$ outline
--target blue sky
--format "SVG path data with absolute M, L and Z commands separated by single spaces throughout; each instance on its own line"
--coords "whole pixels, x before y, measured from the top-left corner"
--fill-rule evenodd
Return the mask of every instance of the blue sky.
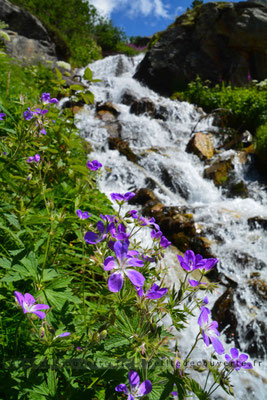
M 164 29 L 174 21 L 176 17 L 184 13 L 188 7 L 190 7 L 192 0 L 90 0 L 90 4 L 93 4 L 101 14 L 111 18 L 115 26 L 123 28 L 127 36 L 149 36 L 156 32 Z

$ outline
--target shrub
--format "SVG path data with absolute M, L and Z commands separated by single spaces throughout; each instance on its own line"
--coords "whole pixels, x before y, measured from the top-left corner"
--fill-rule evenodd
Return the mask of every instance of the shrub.
M 225 122 L 228 127 L 234 128 L 241 132 L 247 129 L 252 133 L 255 134 L 257 128 L 267 120 L 267 92 L 266 88 L 251 84 L 246 87 L 237 87 L 227 86 L 223 83 L 214 87 L 209 87 L 209 81 L 203 82 L 199 77 L 193 82 L 189 83 L 187 89 L 182 92 L 175 93 L 172 97 L 184 101 L 188 101 L 201 107 L 208 113 L 213 111 L 216 109 L 223 109 L 227 117 Z

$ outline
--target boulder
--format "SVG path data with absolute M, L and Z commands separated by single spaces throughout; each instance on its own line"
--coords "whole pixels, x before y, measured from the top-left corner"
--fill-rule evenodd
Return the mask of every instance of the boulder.
M 156 202 L 157 201 L 158 201 L 156 196 L 152 190 L 145 188 L 140 188 L 136 193 L 134 198 L 129 201 L 129 204 L 134 204 L 145 205 L 147 202 L 152 200 Z
M 251 229 L 256 229 L 260 228 L 266 230 L 267 230 L 267 218 L 262 217 L 258 216 L 257 217 L 253 217 L 248 219 L 248 224 Z
M 237 319 L 234 312 L 234 298 L 233 300 L 234 292 L 234 288 L 227 288 L 223 295 L 218 298 L 215 303 L 212 309 L 212 318 L 218 322 L 219 327 L 219 331 L 225 329 L 224 332 L 228 340 L 232 342 L 233 336 L 237 345 L 238 339 L 236 331 L 237 327 Z
M 132 104 L 130 108 L 130 113 L 137 114 L 135 115 L 145 114 L 145 113 L 149 115 L 149 116 L 153 116 L 153 115 L 155 111 L 155 105 L 152 100 L 146 97 L 144 97 L 139 100 L 134 101 Z
M 199 76 L 204 80 L 208 80 L 214 85 L 223 81 L 239 86 L 248 84 L 248 76 L 259 81 L 264 80 L 267 76 L 267 55 L 266 50 L 267 24 L 267 7 L 263 5 L 247 2 L 232 3 L 222 2 L 209 2 L 189 10 L 178 18 L 165 31 L 157 33 L 152 39 L 148 51 L 140 64 L 134 77 L 160 93 L 169 96 L 175 91 L 184 89 L 187 84 Z
M 8 26 L 11 31 L 17 32 L 18 35 L 23 36 L 30 39 L 45 41 L 50 40 L 48 32 L 41 22 L 35 17 L 27 11 L 20 8 L 11 3 L 7 0 L 0 0 L 0 20 L 5 22 Z
M 120 138 L 116 137 L 111 137 L 111 135 L 108 139 L 109 147 L 111 150 L 118 150 L 120 154 L 124 155 L 130 161 L 136 163 L 138 162 L 139 158 L 131 149 L 128 143 L 124 140 Z
M 120 113 L 121 112 L 119 108 L 114 104 L 113 103 L 108 101 L 108 102 L 98 104 L 100 103 L 97 103 L 96 106 L 96 110 L 98 114 L 102 111 L 108 112 L 114 116 L 115 117 L 117 117 Z
M 228 180 L 229 183 L 230 173 L 234 168 L 233 159 L 234 161 L 234 154 L 231 152 L 230 154 L 223 157 L 218 157 L 213 161 L 211 165 L 206 168 L 204 172 L 204 175 L 206 178 L 213 179 L 215 185 L 217 186 L 221 186 L 225 185 Z
M 213 157 L 214 153 L 213 140 L 212 134 L 208 134 L 201 132 L 197 132 L 193 136 L 188 143 L 186 150 L 187 152 L 196 154 L 201 160 L 209 159 Z
M 19 60 L 24 64 L 36 64 L 41 63 L 45 64 L 54 63 L 57 61 L 55 44 L 49 40 L 49 36 L 46 40 L 38 40 L 30 38 L 25 37 L 20 35 L 15 32 L 7 30 L 10 40 L 8 41 L 4 41 L 7 54 Z
M 127 89 L 123 92 L 120 102 L 123 104 L 127 105 L 131 105 L 136 102 L 138 102 L 138 98 L 131 90 Z
M 58 34 L 50 31 L 42 24 L 40 20 L 27 11 L 13 4 L 7 0 L 0 0 L 0 20 L 4 22 L 8 25 L 7 32 L 10 37 L 11 41 L 5 41 L 6 50 L 9 55 L 20 60 L 26 64 L 32 63 L 31 64 L 52 62 L 56 62 L 58 58 L 65 60 L 69 57 L 70 53 L 67 45 Z

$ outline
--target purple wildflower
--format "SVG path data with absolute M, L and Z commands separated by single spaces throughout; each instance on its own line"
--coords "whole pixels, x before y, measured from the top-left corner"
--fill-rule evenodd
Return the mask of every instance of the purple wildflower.
M 248 369 L 252 369 L 253 367 L 251 363 L 246 361 L 248 358 L 249 357 L 245 354 L 240 354 L 239 356 L 239 352 L 238 349 L 234 348 L 231 348 L 230 350 L 231 356 L 226 354 L 225 357 L 226 361 L 237 371 L 241 369 L 241 368 Z
M 157 240 L 161 238 L 162 234 L 162 232 L 160 231 L 156 231 L 154 228 L 151 232 L 151 235 L 152 239 Z
M 95 171 L 102 167 L 102 164 L 96 160 L 94 160 L 90 162 L 88 160 L 87 165 L 87 166 L 90 170 Z
M 37 163 L 40 161 L 40 156 L 41 155 L 37 154 L 34 156 L 30 156 L 27 160 L 28 163 L 34 162 Z
M 24 111 L 23 115 L 25 120 L 27 120 L 27 121 L 33 118 L 34 114 L 30 109 L 30 107 L 28 107 L 26 111 Z
M 151 288 L 146 292 L 145 297 L 151 299 L 151 300 L 158 299 L 162 297 L 167 293 L 168 289 L 166 288 L 161 288 L 161 290 L 157 284 L 153 284 Z M 141 297 L 144 295 L 142 287 L 138 288 L 137 286 L 136 291 L 137 289 L 137 294 Z
M 128 375 L 129 379 L 130 391 L 128 388 L 125 384 L 121 384 L 116 387 L 115 390 L 117 392 L 122 392 L 127 395 L 128 395 L 127 400 L 135 400 L 140 398 L 150 393 L 152 389 L 152 385 L 150 381 L 146 380 L 140 384 L 140 378 L 137 372 L 130 370 Z
M 171 245 L 171 242 L 169 241 L 168 240 L 165 236 L 161 236 L 160 245 L 161 247 L 166 248 Z
M 0 111 L 0 120 L 4 120 L 2 119 L 7 115 L 5 113 L 1 113 Z M 0 108 L 0 110 L 1 110 L 1 109 Z
M 104 240 L 110 230 L 111 224 L 108 224 L 106 228 L 104 224 L 102 221 L 98 221 L 97 224 L 97 229 L 98 229 L 100 233 L 98 234 L 91 231 L 86 232 L 84 239 L 87 243 L 92 244 L 96 244 L 99 242 Z
M 136 210 L 130 210 L 132 211 L 128 211 L 127 214 L 128 215 L 130 216 L 134 219 L 138 219 L 138 215 Z
M 50 93 L 44 93 L 41 95 L 40 102 L 42 102 L 44 104 L 50 104 L 48 103 L 57 104 L 58 102 L 59 101 L 55 98 L 50 99 Z
M 223 354 L 224 352 L 224 348 L 222 344 L 219 340 L 217 336 L 219 336 L 219 333 L 217 329 L 218 325 L 217 321 L 209 321 L 209 316 L 210 310 L 205 307 L 202 307 L 200 315 L 198 319 L 198 323 L 201 329 L 203 335 L 203 339 L 207 347 L 208 346 L 210 345 L 210 342 L 213 346 L 215 351 L 219 354 Z
M 195 280 L 188 279 L 189 284 L 193 287 L 195 287 L 201 284 L 205 285 L 208 283 L 204 282 L 203 282 Z
M 8 154 L 4 151 L 3 154 L 5 156 Z
M 160 230 L 160 229 L 159 225 L 155 222 L 155 218 L 153 217 L 152 217 L 148 219 L 149 218 L 140 217 L 139 220 L 140 225 L 143 226 L 150 225 L 154 226 L 156 230 Z
M 199 267 L 199 269 L 200 269 L 202 273 L 207 272 L 213 268 L 218 262 L 219 260 L 215 258 L 210 258 L 206 259 L 203 259 L 204 265 Z
M 116 229 L 116 227 L 114 223 L 110 229 L 110 232 L 113 237 L 117 240 L 124 240 L 129 238 L 130 234 L 126 233 L 126 229 L 125 225 L 121 224 L 118 225 Z
M 144 285 L 145 279 L 142 274 L 137 271 L 132 269 L 131 267 L 143 267 L 143 261 L 134 256 L 138 253 L 132 251 L 128 251 L 129 241 L 125 240 L 126 241 L 119 241 L 115 242 L 114 246 L 114 250 L 116 257 L 111 256 L 106 258 L 104 262 L 104 270 L 109 271 L 114 269 L 118 271 L 113 273 L 110 277 L 108 281 L 108 287 L 111 292 L 116 292 L 120 291 L 123 285 L 123 277 L 127 276 L 135 287 L 141 287 Z
M 110 196 L 113 201 L 121 202 L 126 201 L 128 201 L 132 199 L 135 195 L 135 193 L 133 192 L 128 192 L 124 194 L 125 195 L 118 193 L 111 193 Z
M 89 215 L 87 211 L 82 212 L 79 208 L 78 210 L 77 208 L 76 213 L 79 218 L 85 220 L 83 219 L 87 219 L 91 217 L 93 215 L 91 214 Z
M 32 295 L 28 293 L 27 292 L 24 296 L 19 292 L 15 291 L 14 293 L 17 300 L 19 304 L 23 309 L 24 314 L 27 313 L 33 313 L 35 314 L 41 319 L 45 318 L 45 313 L 39 310 L 49 309 L 50 308 L 48 305 L 44 304 L 34 304 L 36 301 Z
M 69 332 L 65 332 L 60 334 L 56 336 L 55 336 L 53 340 L 57 339 L 59 337 L 65 337 L 71 335 L 71 333 Z
M 182 268 L 188 272 L 190 272 L 194 270 L 205 266 L 205 264 L 202 256 L 198 254 L 196 256 L 192 250 L 187 250 L 184 255 L 184 257 L 177 255 L 177 257 L 179 261 Z
M 46 128 L 44 128 L 40 130 L 40 133 L 46 135 L 47 133 L 45 129 Z

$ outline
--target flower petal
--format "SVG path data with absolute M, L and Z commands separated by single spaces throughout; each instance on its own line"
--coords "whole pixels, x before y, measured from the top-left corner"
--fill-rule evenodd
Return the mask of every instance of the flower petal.
M 210 345 L 210 341 L 209 338 L 203 330 L 203 340 L 207 347 L 208 346 Z
M 123 277 L 121 273 L 120 272 L 116 272 L 111 275 L 108 281 L 108 286 L 110 291 L 112 292 L 116 292 L 120 291 L 123 285 Z
M 230 351 L 231 355 L 233 359 L 237 359 L 238 357 L 239 352 L 238 349 L 235 348 L 231 348 Z
M 14 293 L 16 298 L 18 302 L 21 306 L 23 305 L 24 297 L 20 292 L 15 291 Z
M 34 304 L 31 308 L 31 311 L 34 312 L 39 310 L 48 309 L 51 307 L 45 304 L 36 304 L 35 306 Z
M 110 256 L 106 258 L 104 262 L 104 269 L 105 271 L 109 271 L 116 267 L 117 265 L 117 263 L 114 257 L 112 256 Z
M 200 282 L 196 280 L 194 280 L 188 279 L 189 284 L 193 287 L 198 286 Z
M 240 354 L 238 361 L 241 363 L 245 362 L 248 358 L 248 355 L 244 354 Z
M 210 339 L 214 348 L 214 349 L 217 353 L 221 355 L 222 354 L 226 351 L 225 350 L 222 344 L 218 338 L 216 337 L 210 336 Z
M 33 305 L 36 301 L 32 295 L 28 293 L 27 292 L 24 296 L 24 302 L 26 302 L 29 306 Z
M 140 381 L 140 379 L 138 373 L 136 371 L 130 370 L 128 375 L 130 387 L 133 388 L 134 388 L 139 385 Z
M 227 353 L 225 356 L 225 358 L 227 362 L 231 362 L 232 359 L 231 358 Z
M 40 319 L 44 319 L 46 315 L 44 312 L 40 311 L 33 311 L 33 313 L 37 315 Z
M 247 369 L 252 369 L 253 367 L 251 363 L 249 362 L 245 363 L 243 366 L 242 364 L 242 368 Z
M 152 385 L 150 381 L 151 380 L 145 380 L 139 387 L 137 393 L 137 395 L 141 396 L 146 395 L 150 393 L 152 389 Z
M 84 239 L 85 241 L 90 244 L 95 244 L 99 242 L 100 240 L 101 242 L 101 238 L 98 237 L 100 236 L 95 233 L 91 231 L 87 231 L 84 237 Z
M 96 225 L 100 233 L 104 233 L 105 231 L 105 227 L 104 223 L 100 220 L 99 220 Z
M 128 387 L 124 384 L 119 384 L 116 388 L 115 386 L 115 391 L 119 392 L 123 392 L 124 394 L 128 394 L 129 392 L 129 391 Z
M 128 241 L 116 241 L 114 245 L 114 249 L 116 256 L 119 260 L 126 258 L 128 249 L 129 246 Z
M 127 270 L 125 270 L 125 272 L 128 277 L 133 284 L 135 286 L 136 286 L 140 287 L 144 285 L 145 279 L 143 275 L 137 271 L 129 269 Z

